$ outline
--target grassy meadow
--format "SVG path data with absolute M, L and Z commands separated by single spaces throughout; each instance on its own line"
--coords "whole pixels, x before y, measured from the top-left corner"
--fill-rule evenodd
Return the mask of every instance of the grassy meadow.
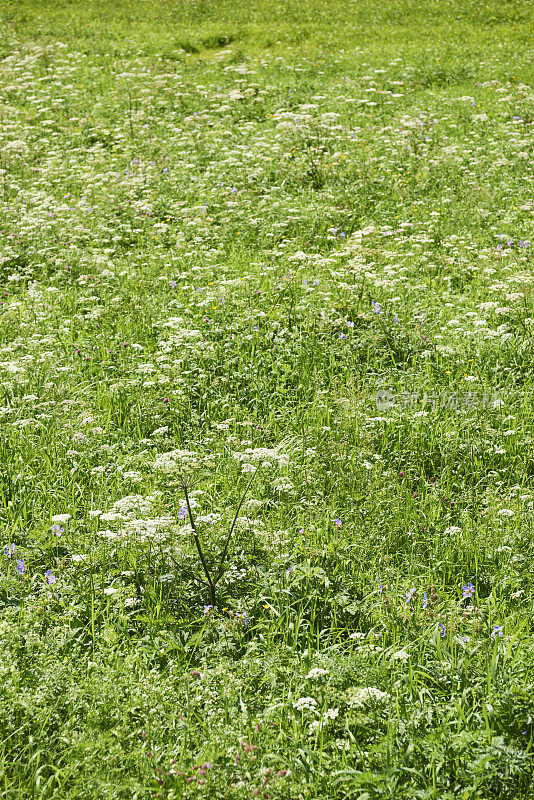
M 526 800 L 534 797 L 534 6 L 526 0 L 85 0 L 2 0 L 0 18 L 0 800 L 249 800 Z

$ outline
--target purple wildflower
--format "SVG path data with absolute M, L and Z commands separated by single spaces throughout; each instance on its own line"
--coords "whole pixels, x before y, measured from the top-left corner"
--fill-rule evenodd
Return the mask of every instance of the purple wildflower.
M 468 584 L 463 586 L 463 593 L 462 598 L 465 599 L 469 598 L 473 596 L 475 592 L 475 588 L 471 582 L 468 582 Z
M 502 638 L 503 634 L 503 626 L 494 625 L 493 630 L 491 634 L 491 638 L 495 640 L 497 637 Z

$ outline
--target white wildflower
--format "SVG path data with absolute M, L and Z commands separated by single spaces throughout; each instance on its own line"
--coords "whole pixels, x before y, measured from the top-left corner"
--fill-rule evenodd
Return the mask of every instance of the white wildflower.
M 289 492 L 294 488 L 293 485 L 289 480 L 281 478 L 273 480 L 272 485 L 273 489 L 278 492 Z
M 317 701 L 311 697 L 301 697 L 293 703 L 293 707 L 298 711 L 303 711 L 308 710 L 312 711 L 316 709 L 317 705 Z
M 113 510 L 120 515 L 120 518 L 130 520 L 140 516 L 149 515 L 153 506 L 141 495 L 128 495 L 116 501 L 113 505 Z M 102 519 L 106 518 L 103 514 L 101 518 Z
M 138 480 L 143 476 L 140 472 L 133 470 L 129 471 L 127 471 L 123 473 L 122 477 L 125 479 L 134 480 Z
M 168 432 L 169 429 L 168 426 L 164 426 L 154 430 L 151 435 L 152 436 L 156 436 L 163 435 Z
M 315 667 L 310 670 L 306 676 L 307 679 L 313 680 L 318 679 L 329 674 L 329 670 L 318 667 Z
M 400 660 L 405 662 L 409 660 L 410 656 L 410 655 L 406 650 L 402 649 L 398 651 L 397 651 L 392 655 L 392 659 L 395 660 Z
M 460 527 L 456 526 L 450 526 L 446 528 L 445 527 L 444 533 L 447 535 L 452 535 L 457 533 L 461 533 L 462 529 Z
M 182 467 L 193 466 L 199 463 L 200 458 L 198 454 L 194 452 L 186 450 L 175 450 L 160 454 L 156 458 L 153 466 L 155 470 L 167 474 L 179 471 Z
M 124 516 L 116 511 L 110 511 L 100 515 L 100 521 L 109 522 L 120 520 L 124 520 Z
M 386 703 L 389 699 L 389 694 L 374 687 L 349 687 L 345 693 L 346 702 L 349 707 L 356 708 L 362 708 L 368 705 L 381 705 Z

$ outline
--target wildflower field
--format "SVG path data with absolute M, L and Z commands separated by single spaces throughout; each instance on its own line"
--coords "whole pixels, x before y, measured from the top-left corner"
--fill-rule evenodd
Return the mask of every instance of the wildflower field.
M 534 168 L 534 7 L 526 0 L 2 0 L 0 15 L 0 800 L 176 800 L 183 798 L 303 800 L 509 800 L 534 798 Z

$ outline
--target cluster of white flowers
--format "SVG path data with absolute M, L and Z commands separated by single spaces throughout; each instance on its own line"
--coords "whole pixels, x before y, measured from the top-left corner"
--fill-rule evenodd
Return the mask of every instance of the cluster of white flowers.
M 119 532 L 121 536 L 129 541 L 136 541 L 140 542 L 149 541 L 159 542 L 168 538 L 170 532 L 174 525 L 175 521 L 172 516 L 162 516 L 155 518 L 147 518 L 128 520 Z
M 197 453 L 190 451 L 177 449 L 157 455 L 153 467 L 155 470 L 164 474 L 172 474 L 178 472 L 185 467 L 192 467 L 197 466 L 200 462 L 200 457 Z
M 444 530 L 444 534 L 448 535 L 452 535 L 457 534 L 462 532 L 461 528 L 457 526 L 449 526 Z
M 301 712 L 308 711 L 314 711 L 317 706 L 317 702 L 314 698 L 310 697 L 302 697 L 293 702 L 293 708 L 297 711 Z
M 310 734 L 314 734 L 328 726 L 338 717 L 339 713 L 339 708 L 329 708 L 321 715 L 320 719 L 313 720 L 310 724 L 308 729 Z
M 363 708 L 367 706 L 382 705 L 389 701 L 390 695 L 374 687 L 350 687 L 345 692 L 345 698 L 348 706 L 352 708 Z
M 319 667 L 311 668 L 306 676 L 306 678 L 310 680 L 314 680 L 322 678 L 329 675 L 329 670 Z
M 269 467 L 275 465 L 281 467 L 289 465 L 290 461 L 289 456 L 275 448 L 271 449 L 265 448 L 247 448 L 244 452 L 233 452 L 233 458 L 243 463 L 254 464 L 259 464 L 263 467 Z
M 120 518 L 127 520 L 131 520 L 141 515 L 145 515 L 150 513 L 152 509 L 151 503 L 142 495 L 128 495 L 114 502 L 113 507 L 112 507 L 115 513 L 120 515 Z M 101 515 L 101 519 L 105 519 L 105 515 Z
M 252 530 L 250 529 L 259 530 L 265 528 L 265 524 L 262 520 L 247 517 L 243 516 L 239 516 L 236 521 L 236 527 L 241 530 Z
M 293 483 L 287 479 L 283 478 L 277 478 L 272 481 L 272 486 L 275 491 L 279 493 L 287 492 L 291 492 L 294 487 Z

